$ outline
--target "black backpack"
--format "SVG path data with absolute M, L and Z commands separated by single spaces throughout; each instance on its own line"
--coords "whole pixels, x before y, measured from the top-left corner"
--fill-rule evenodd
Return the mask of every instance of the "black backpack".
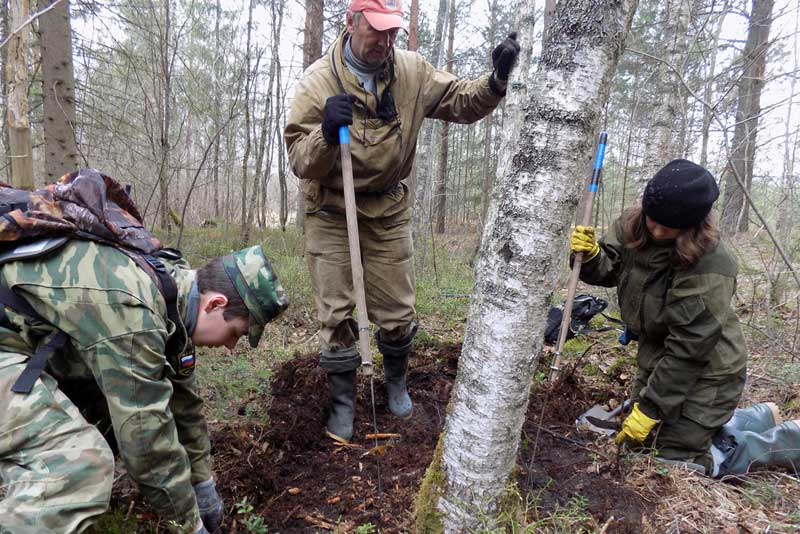
M 577 334 L 591 331 L 588 326 L 592 318 L 599 313 L 601 313 L 608 307 L 608 302 L 602 299 L 585 294 L 574 296 L 570 327 L 567 333 L 567 339 L 571 339 Z M 558 340 L 559 333 L 561 326 L 563 315 L 563 307 L 551 307 L 548 312 L 547 325 L 544 335 L 545 343 L 549 345 L 554 345 Z M 595 331 L 601 331 L 610 330 L 612 327 L 605 327 Z M 608 319 L 616 322 L 618 321 L 603 314 Z

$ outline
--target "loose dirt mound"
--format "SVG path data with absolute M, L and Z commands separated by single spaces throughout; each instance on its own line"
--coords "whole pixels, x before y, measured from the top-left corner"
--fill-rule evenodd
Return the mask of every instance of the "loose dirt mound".
M 235 514 L 232 505 L 246 498 L 272 532 L 305 533 L 331 531 L 350 532 L 369 523 L 385 534 L 409 531 L 413 501 L 442 429 L 449 395 L 455 377 L 460 345 L 433 351 L 422 351 L 413 359 L 407 383 L 414 403 L 414 415 L 407 421 L 400 421 L 389 414 L 383 380 L 375 378 L 376 411 L 379 431 L 401 436 L 389 441 L 381 457 L 369 453 L 374 443 L 364 437 L 373 431 L 368 380 L 361 378 L 353 446 L 337 446 L 323 434 L 328 398 L 326 378 L 315 356 L 297 357 L 278 369 L 272 387 L 269 426 L 224 427 L 213 429 L 212 442 L 218 486 L 229 507 L 227 522 L 230 532 L 247 532 L 242 523 L 246 516 Z M 536 497 L 530 512 L 538 516 L 566 508 L 577 498 L 600 526 L 614 517 L 605 532 L 640 532 L 647 503 L 621 480 L 618 464 L 609 446 L 604 453 L 586 437 L 575 435 L 573 423 L 576 417 L 594 403 L 608 399 L 608 392 L 594 396 L 571 378 L 556 391 L 538 390 L 532 397 L 526 422 L 519 468 L 519 481 L 523 494 Z M 380 462 L 382 492 L 378 492 L 377 458 Z M 547 406 L 540 420 L 543 403 Z

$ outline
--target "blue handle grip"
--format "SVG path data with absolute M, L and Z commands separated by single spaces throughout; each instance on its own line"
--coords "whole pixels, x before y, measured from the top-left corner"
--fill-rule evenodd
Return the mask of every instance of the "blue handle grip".
M 350 139 L 348 126 L 340 126 L 339 131 L 339 138 L 340 144 L 345 145 L 350 145 Z
M 594 193 L 598 192 L 600 175 L 603 167 L 605 153 L 607 140 L 607 132 L 604 131 L 600 133 L 595 159 L 592 178 L 588 188 L 590 192 Z

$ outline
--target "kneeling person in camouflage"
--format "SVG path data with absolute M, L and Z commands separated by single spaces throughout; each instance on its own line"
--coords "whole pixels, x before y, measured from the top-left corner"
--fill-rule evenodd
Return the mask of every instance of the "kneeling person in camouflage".
M 11 291 L 35 311 L 36 319 L 0 304 L 0 487 L 6 490 L 0 504 L 0 533 L 70 533 L 83 531 L 109 506 L 115 461 L 110 444 L 117 449 L 127 471 L 153 509 L 182 532 L 217 532 L 222 519 L 223 505 L 213 480 L 208 431 L 194 373 L 194 346 L 233 348 L 239 338 L 248 333 L 251 346 L 256 347 L 265 325 L 288 305 L 281 286 L 260 247 L 256 246 L 217 259 L 196 272 L 177 256 L 162 263 L 177 285 L 177 322 L 169 320 L 166 301 L 153 279 L 128 256 L 116 248 L 88 241 L 72 240 L 50 256 L 3 264 L 0 268 L 0 290 Z M 52 356 L 27 395 L 11 391 L 34 353 L 60 332 L 66 333 L 67 343 Z M 110 423 L 105 436 L 84 417 L 86 410 L 100 407 Z M 177 332 L 183 343 L 178 351 L 165 350 Z M 91 391 L 96 391 L 94 406 L 81 405 Z

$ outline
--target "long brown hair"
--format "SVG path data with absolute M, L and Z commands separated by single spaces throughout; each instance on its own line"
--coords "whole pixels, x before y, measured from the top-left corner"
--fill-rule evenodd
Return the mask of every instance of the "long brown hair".
M 720 237 L 715 218 L 710 212 L 703 221 L 694 227 L 684 229 L 676 239 L 674 248 L 676 261 L 681 267 L 688 268 L 694 266 L 704 254 L 712 250 L 718 245 Z M 648 232 L 643 211 L 641 205 L 639 204 L 626 210 L 622 217 L 623 234 L 622 240 L 626 248 L 637 250 L 642 248 L 646 245 L 648 238 Z

